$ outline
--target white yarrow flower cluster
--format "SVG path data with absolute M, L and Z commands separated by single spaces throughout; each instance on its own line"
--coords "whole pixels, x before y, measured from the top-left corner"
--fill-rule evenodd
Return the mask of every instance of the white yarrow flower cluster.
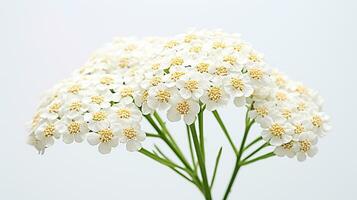
M 242 40 L 235 34 L 229 34 L 219 31 L 208 31 L 202 30 L 167 38 L 152 38 L 137 40 L 126 38 L 117 38 L 111 43 L 94 53 L 83 67 L 73 73 L 72 77 L 61 82 L 45 95 L 32 121 L 30 129 L 29 143 L 41 152 L 60 138 L 67 144 L 87 140 L 89 144 L 97 146 L 100 153 L 107 154 L 121 143 L 125 144 L 128 151 L 138 151 L 146 137 L 141 127 L 142 116 L 159 111 L 165 112 L 168 120 L 173 122 L 182 121 L 188 125 L 194 123 L 200 110 L 214 111 L 232 102 L 237 107 L 250 107 L 249 116 L 262 127 L 261 136 L 267 143 L 275 148 L 275 154 L 279 156 L 297 157 L 298 161 L 316 155 L 318 141 L 330 128 L 328 116 L 322 112 L 322 99 L 315 92 L 299 83 L 290 80 L 276 70 L 272 70 L 264 61 L 263 56 Z

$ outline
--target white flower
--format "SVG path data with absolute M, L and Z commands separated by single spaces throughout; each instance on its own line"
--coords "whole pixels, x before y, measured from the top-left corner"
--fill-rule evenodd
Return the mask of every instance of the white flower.
M 72 119 L 80 118 L 87 110 L 88 112 L 88 105 L 84 103 L 84 102 L 79 99 L 74 99 L 72 100 L 67 102 L 64 107 L 65 107 L 64 109 L 66 113 L 66 117 Z
M 88 127 L 90 130 L 95 132 L 100 130 L 110 125 L 108 114 L 108 112 L 104 110 L 99 110 L 101 111 L 93 111 L 85 114 L 83 119 L 88 123 Z
M 297 151 L 297 159 L 300 161 L 304 161 L 306 158 L 306 156 L 313 157 L 318 151 L 317 147 L 316 146 L 317 142 L 317 138 L 316 135 L 311 132 L 307 132 L 302 134 L 301 135 L 298 142 L 296 147 L 295 147 Z
M 170 104 L 174 96 L 177 95 L 177 89 L 175 88 L 169 88 L 164 85 L 165 84 L 160 84 L 160 85 L 153 87 L 148 91 L 148 97 L 147 102 L 149 107 L 155 110 L 157 109 L 161 110 L 165 110 L 169 108 L 170 106 Z
M 119 139 L 121 143 L 126 143 L 126 146 L 127 150 L 131 152 L 140 150 L 142 146 L 141 147 L 141 142 L 144 141 L 146 136 L 144 132 L 140 129 L 140 125 L 138 123 L 134 123 L 129 125 L 124 125 L 120 128 L 119 133 Z
M 142 90 L 135 94 L 134 99 L 135 104 L 139 107 L 141 107 L 141 111 L 143 115 L 145 115 L 153 113 L 154 109 L 150 108 L 147 101 L 148 99 L 148 95 L 149 95 L 147 90 Z
M 100 110 L 101 109 L 106 109 L 110 107 L 111 106 L 110 101 L 112 101 L 113 96 L 110 91 L 95 91 L 90 93 L 85 97 L 83 99 L 83 104 L 84 102 L 87 106 L 88 105 L 89 110 L 96 111 Z
M 116 92 L 113 96 L 112 100 L 116 102 L 121 102 L 125 104 L 127 104 L 133 102 L 133 100 L 134 92 L 138 89 L 136 85 L 132 84 L 133 85 L 123 85 L 118 88 L 115 90 Z
M 38 139 L 36 137 L 34 134 L 30 134 L 27 139 L 27 144 L 31 145 L 32 146 L 37 150 L 39 154 L 44 154 L 46 147 L 46 146 L 45 142 Z
M 295 143 L 294 141 L 290 141 L 290 142 L 283 144 L 280 146 L 276 146 L 274 150 L 274 154 L 276 154 L 276 155 L 281 157 L 286 156 L 290 157 L 288 158 L 292 158 L 296 155 L 295 148 L 294 150 Z
M 100 153 L 105 154 L 107 154 L 111 152 L 111 149 L 117 146 L 118 146 L 118 131 L 120 130 L 118 126 L 112 125 L 113 126 L 103 127 L 103 128 L 99 130 L 88 134 L 87 139 L 88 143 L 94 146 L 94 145 L 98 145 L 98 149 Z
M 246 102 L 246 98 L 252 95 L 254 91 L 253 87 L 251 86 L 247 77 L 239 73 L 235 74 L 233 74 L 223 78 L 223 83 L 226 91 L 233 97 L 234 97 L 234 104 L 238 107 L 244 106 Z
M 51 103 L 51 104 L 46 107 L 45 112 L 44 111 L 41 115 L 41 117 L 47 119 L 51 121 L 58 119 L 63 112 L 63 108 L 62 104 L 64 103 L 60 102 L 62 101 L 56 100 Z
M 206 109 L 210 111 L 213 111 L 217 109 L 217 108 L 227 104 L 229 99 L 229 96 L 225 90 L 224 90 L 222 82 L 218 80 L 215 80 L 210 87 L 206 90 L 204 94 L 201 98 L 200 100 L 205 104 L 206 104 Z
M 266 121 L 266 123 L 262 123 L 261 126 L 263 128 L 262 137 L 265 141 L 269 142 L 271 145 L 275 146 L 279 146 L 286 143 L 290 142 L 292 139 L 292 129 L 291 124 L 288 123 L 285 119 L 281 118 L 277 118 L 273 120 L 271 119 Z
M 109 108 L 111 109 L 111 113 L 109 117 L 110 119 L 110 121 L 117 121 L 121 123 L 122 124 L 128 124 L 138 122 L 140 122 L 142 118 L 142 114 L 135 104 L 131 103 L 126 104 L 124 103 L 118 103 Z
M 73 120 L 68 118 L 62 120 L 63 124 L 64 124 L 59 131 L 63 136 L 62 137 L 64 143 L 69 144 L 74 142 L 74 141 L 78 143 L 82 142 L 85 138 L 86 134 L 88 134 L 89 130 L 87 126 L 87 123 L 82 120 Z
M 253 109 L 249 111 L 249 117 L 253 119 L 260 124 L 265 123 L 270 120 L 272 114 L 273 114 L 272 110 L 274 105 L 272 103 L 262 101 L 264 102 L 255 102 L 253 105 Z
M 311 126 L 313 132 L 319 136 L 324 136 L 326 132 L 328 132 L 331 128 L 331 126 L 329 124 L 330 117 L 325 114 L 320 112 L 321 113 L 314 113 L 310 119 L 311 125 L 310 123 L 310 128 Z
M 199 73 L 195 72 L 191 72 L 184 76 L 176 82 L 176 86 L 179 90 L 179 93 L 182 98 L 187 99 L 193 98 L 194 100 L 198 100 L 204 93 L 204 92 L 209 86 L 209 84 L 208 77 Z
M 54 139 L 59 139 L 61 136 L 60 132 L 58 131 L 62 129 L 63 125 L 61 122 L 62 121 L 57 121 L 53 122 L 47 121 L 48 122 L 43 122 L 36 130 L 35 132 L 36 138 L 42 142 L 42 145 L 49 146 L 53 145 L 54 143 Z
M 184 99 L 179 97 L 173 98 L 172 105 L 170 108 L 167 113 L 167 119 L 173 122 L 178 121 L 182 118 L 183 118 L 186 124 L 189 125 L 193 123 L 196 117 L 200 110 L 200 106 L 199 106 L 198 102 L 195 101 L 190 99 Z

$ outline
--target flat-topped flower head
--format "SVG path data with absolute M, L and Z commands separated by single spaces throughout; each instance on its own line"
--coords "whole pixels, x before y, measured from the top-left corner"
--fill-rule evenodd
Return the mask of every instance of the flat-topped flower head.
M 322 136 L 330 130 L 329 119 L 323 112 L 323 100 L 318 93 L 299 82 L 293 81 L 277 70 L 272 70 L 265 62 L 264 57 L 236 34 L 230 34 L 219 31 L 200 30 L 170 37 L 157 37 L 138 39 L 121 37 L 95 52 L 81 68 L 75 71 L 71 77 L 60 82 L 44 95 L 29 129 L 28 143 L 32 145 L 41 153 L 59 138 L 65 143 L 81 142 L 87 137 L 89 144 L 96 145 L 101 153 L 108 153 L 121 142 L 125 144 L 128 151 L 139 151 L 146 134 L 140 127 L 143 115 L 150 121 L 150 115 L 155 113 L 153 120 L 161 125 L 154 130 L 163 129 L 163 123 L 156 114 L 162 112 L 171 122 L 183 121 L 187 125 L 194 125 L 198 114 L 201 110 L 205 113 L 216 110 L 231 102 L 237 107 L 248 108 L 247 118 L 262 128 L 262 138 L 269 146 L 273 146 L 275 154 L 279 156 L 296 157 L 301 160 L 316 153 L 316 139 L 312 136 Z M 156 137 L 152 133 L 147 136 Z

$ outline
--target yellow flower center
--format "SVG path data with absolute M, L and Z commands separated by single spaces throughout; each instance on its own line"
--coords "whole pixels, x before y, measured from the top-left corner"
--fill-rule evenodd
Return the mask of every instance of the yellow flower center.
M 258 107 L 256 108 L 255 109 L 256 113 L 260 116 L 263 117 L 267 116 L 269 113 L 268 109 L 265 107 Z
M 174 81 L 176 81 L 181 77 L 187 73 L 184 72 L 177 71 L 173 73 L 172 72 L 170 79 Z
M 184 37 L 184 42 L 189 43 L 193 40 L 198 38 L 197 37 L 197 36 L 193 34 L 189 34 Z
M 280 137 L 284 134 L 285 134 L 285 129 L 280 125 L 276 123 L 272 125 L 269 130 L 271 134 L 275 136 Z
M 232 86 L 236 89 L 242 91 L 243 91 L 244 87 L 244 85 L 243 80 L 242 80 L 238 78 L 232 78 L 231 81 Z
M 121 97 L 125 97 L 132 96 L 134 92 L 133 88 L 129 87 L 124 87 L 126 88 L 122 88 L 120 92 Z
M 242 50 L 243 46 L 242 44 L 235 44 L 234 46 L 233 44 L 233 49 L 238 52 L 240 52 Z
M 172 48 L 178 45 L 179 44 L 176 40 L 172 40 L 168 42 L 167 42 L 164 47 L 168 48 Z
M 286 85 L 286 81 L 284 77 L 280 75 L 276 77 L 275 83 L 279 86 L 281 87 Z
M 111 141 L 113 138 L 114 137 L 113 132 L 111 129 L 104 129 L 99 131 L 98 130 L 98 134 L 100 134 L 100 139 L 99 137 L 100 142 L 105 143 Z
M 220 49 L 218 48 L 223 49 L 227 46 L 226 45 L 224 42 L 219 41 L 215 41 L 212 46 L 213 49 Z
M 263 75 L 264 75 L 263 71 L 259 68 L 251 68 L 253 69 L 249 69 L 248 72 L 249 76 L 253 79 L 258 80 L 262 79 Z
M 159 63 L 156 63 L 152 64 L 151 68 L 154 70 L 158 70 L 160 66 L 160 64 Z
M 47 124 L 47 125 L 44 130 L 43 133 L 44 131 L 44 136 L 47 137 L 52 137 L 54 134 L 55 130 L 55 126 L 52 124 Z
M 305 129 L 303 125 L 301 124 L 297 124 L 296 126 L 295 124 L 294 132 L 295 134 L 299 134 L 303 133 Z
M 117 112 L 117 116 L 122 119 L 126 119 L 130 118 L 131 114 L 130 110 L 123 108 L 121 110 L 120 108 Z
M 157 86 L 160 82 L 161 84 L 161 79 L 162 81 L 161 77 L 154 77 L 150 80 L 150 84 L 153 86 Z
M 182 65 L 184 62 L 183 58 L 179 57 L 174 57 L 176 58 L 171 59 L 170 65 L 173 66 L 175 66 Z
M 102 96 L 96 95 L 98 96 L 92 96 L 91 98 L 91 102 L 96 104 L 100 104 L 104 102 L 104 97 Z
M 198 89 L 198 83 L 199 85 L 198 81 L 194 80 L 188 80 L 185 84 L 184 88 L 190 91 L 191 92 L 197 89 Z
M 216 68 L 215 73 L 215 74 L 220 76 L 224 76 L 228 75 L 228 68 L 227 68 L 223 66 L 220 66 Z
M 106 119 L 107 115 L 105 112 L 101 111 L 97 112 L 92 115 L 92 119 L 95 121 L 102 121 Z
M 68 88 L 67 92 L 70 93 L 74 94 L 78 94 L 81 89 L 81 86 L 77 84 L 75 85 L 73 85 Z
M 68 132 L 71 134 L 76 134 L 80 133 L 80 126 L 81 124 L 77 122 L 70 122 L 67 128 L 68 128 Z
M 181 101 L 183 102 L 179 102 L 176 106 L 176 109 L 180 114 L 185 115 L 189 112 L 190 108 L 190 106 L 188 102 L 186 101 Z
M 297 110 L 300 111 L 305 111 L 306 109 L 306 104 L 304 102 L 300 102 L 297 106 Z
M 301 141 L 299 142 L 300 144 L 300 150 L 304 152 L 305 152 L 309 151 L 312 145 L 310 141 L 306 140 Z
M 276 99 L 279 101 L 286 101 L 287 100 L 287 96 L 286 93 L 282 92 L 277 92 L 276 95 Z
M 165 90 L 159 90 L 156 95 L 157 96 L 155 96 L 158 101 L 162 103 L 168 103 L 171 96 L 171 93 L 169 91 Z
M 135 139 L 135 138 L 137 134 L 136 130 L 133 128 L 127 128 L 123 129 L 123 134 L 126 138 L 131 139 Z
M 288 150 L 292 149 L 293 147 L 293 143 L 294 145 L 293 141 L 288 142 L 290 143 L 286 143 L 282 145 L 281 145 L 283 149 Z
M 198 72 L 202 73 L 207 72 L 208 72 L 208 70 L 209 64 L 205 63 L 201 63 L 197 64 L 196 68 Z
M 313 116 L 311 121 L 312 121 L 313 126 L 320 128 L 321 127 L 323 122 L 321 118 L 322 117 L 317 116 Z
M 286 119 L 291 119 L 292 117 L 292 111 L 288 109 L 283 109 L 282 112 L 282 116 Z
M 76 102 L 72 102 L 69 106 L 69 110 L 72 111 L 79 112 L 82 106 L 82 103 L 79 101 L 74 101 Z
M 106 76 L 107 77 L 103 77 L 100 79 L 100 83 L 104 85 L 110 85 L 114 83 L 114 79 L 112 77 Z
M 118 63 L 118 66 L 121 68 L 125 68 L 129 66 L 129 58 L 121 58 Z
M 53 103 L 49 108 L 49 113 L 58 113 L 61 106 L 61 104 L 59 103 Z
M 300 85 L 296 87 L 295 91 L 299 93 L 300 95 L 307 94 L 307 88 L 302 85 Z
M 224 56 L 223 61 L 226 62 L 230 63 L 232 65 L 236 64 L 237 60 L 237 58 L 236 57 L 231 55 L 226 55 L 228 56 Z
M 260 58 L 255 54 L 251 53 L 250 55 L 249 53 L 248 59 L 253 62 L 259 62 L 260 60 Z
M 218 87 L 214 86 L 209 89 L 208 90 L 208 98 L 212 101 L 218 102 L 222 97 L 222 90 Z
M 191 47 L 189 51 L 192 52 L 197 53 L 201 52 L 202 48 L 201 46 L 195 46 Z

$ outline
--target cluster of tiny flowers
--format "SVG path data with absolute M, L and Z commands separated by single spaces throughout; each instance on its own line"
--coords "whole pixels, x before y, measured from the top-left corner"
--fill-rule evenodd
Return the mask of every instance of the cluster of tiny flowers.
M 317 151 L 316 143 L 329 129 L 328 118 L 322 111 L 322 99 L 316 92 L 299 83 L 289 80 L 282 74 L 272 69 L 265 63 L 262 55 L 254 50 L 249 44 L 241 40 L 239 35 L 226 33 L 219 31 L 209 31 L 201 30 L 167 38 L 157 37 L 140 39 L 130 38 L 115 38 L 113 42 L 95 52 L 84 66 L 74 72 L 70 79 L 62 81 L 45 95 L 30 126 L 29 142 L 41 152 L 54 143 L 54 139 L 62 138 L 64 143 L 81 142 L 87 140 L 90 145 L 97 145 L 100 153 L 108 153 L 120 143 L 125 143 L 128 151 L 138 151 L 141 147 L 141 143 L 145 138 L 145 133 L 140 126 L 142 115 L 147 115 L 158 111 L 166 113 L 167 119 L 173 122 L 182 121 L 188 125 L 194 123 L 201 108 L 213 111 L 232 102 L 237 107 L 249 107 L 249 117 L 262 127 L 261 136 L 267 143 L 275 148 L 275 154 L 279 156 L 297 157 L 298 160 L 305 160 L 306 156 L 313 156 Z

